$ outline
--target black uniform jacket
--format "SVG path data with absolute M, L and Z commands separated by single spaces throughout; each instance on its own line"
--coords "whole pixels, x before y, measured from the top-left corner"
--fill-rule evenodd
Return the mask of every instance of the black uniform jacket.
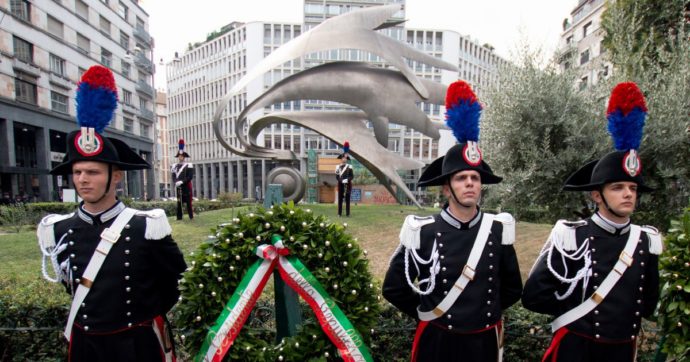
M 347 179 L 349 184 L 350 183 L 351 183 L 354 177 L 352 166 L 348 164 L 341 164 L 336 167 L 336 178 L 340 184 L 341 182 L 342 184 L 342 180 Z
M 459 277 L 466 263 L 475 240 L 484 214 L 480 211 L 469 223 L 462 223 L 443 210 L 441 214 L 435 215 L 435 222 L 422 227 L 420 234 L 420 247 L 417 251 L 420 257 L 428 260 L 435 240 L 439 252 L 440 270 L 436 278 L 436 286 L 430 295 L 417 295 L 407 283 L 405 275 L 405 248 L 401 248 L 393 258 L 383 284 L 383 294 L 386 299 L 403 312 L 417 319 L 417 306 L 423 311 L 431 311 L 440 303 Z M 486 244 L 477 266 L 474 280 L 469 282 L 466 288 L 446 314 L 434 320 L 445 327 L 461 332 L 470 332 L 483 329 L 498 322 L 501 317 L 502 310 L 507 308 L 519 300 L 522 289 L 522 284 L 519 267 L 513 245 L 502 245 L 501 241 L 503 226 L 500 222 L 494 221 Z M 411 260 L 409 260 L 410 280 L 429 278 L 429 267 L 422 266 L 419 275 Z
M 181 187 L 183 196 L 189 196 L 189 183 L 193 178 L 195 173 L 193 164 L 189 163 L 178 163 L 172 166 L 172 172 L 173 184 L 178 181 L 182 181 Z M 186 165 L 182 171 L 178 173 L 178 172 L 183 165 Z
M 629 340 L 639 333 L 641 317 L 648 317 L 653 313 L 659 296 L 658 285 L 658 256 L 649 253 L 649 243 L 647 234 L 642 232 L 633 256 L 633 262 L 606 297 L 594 310 L 566 327 L 570 330 L 590 336 L 603 342 Z M 577 247 L 581 246 L 585 239 L 589 239 L 589 247 L 592 262 L 589 280 L 584 298 L 589 298 L 615 265 L 628 239 L 630 226 L 618 230 L 596 216 L 586 219 L 586 225 L 577 227 L 576 232 Z M 560 316 L 583 302 L 582 280 L 579 281 L 573 293 L 563 301 L 557 300 L 554 293 L 558 291 L 560 296 L 567 290 L 568 284 L 562 283 L 551 273 L 547 266 L 546 254 L 538 260 L 525 285 L 522 303 L 526 308 L 535 312 Z M 553 268 L 563 276 L 564 266 L 560 255 L 555 249 L 551 258 Z M 583 267 L 585 261 L 581 260 L 567 260 L 568 276 L 572 277 L 576 271 Z
M 149 320 L 170 310 L 178 298 L 177 281 L 187 266 L 177 245 L 169 235 L 157 240 L 148 240 L 144 238 L 147 224 L 146 216 L 135 215 L 121 232 L 121 236 L 111 249 L 97 275 L 90 290 L 78 312 L 75 323 L 89 332 L 115 332 Z M 83 211 L 81 207 L 71 218 L 57 222 L 54 226 L 55 240 L 59 240 L 64 236 L 67 243 L 66 249 L 58 255 L 58 262 L 69 260 L 70 283 L 63 282 L 69 293 L 76 291 L 82 275 L 100 241 L 100 235 L 104 229 L 112 224 L 117 216 L 126 207 L 119 202 L 113 208 L 95 217 Z

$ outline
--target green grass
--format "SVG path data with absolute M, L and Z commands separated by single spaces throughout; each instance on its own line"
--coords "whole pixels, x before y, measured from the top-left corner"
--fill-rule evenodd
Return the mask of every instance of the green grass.
M 398 245 L 398 233 L 405 216 L 410 214 L 429 215 L 439 211 L 432 209 L 419 210 L 415 207 L 395 205 L 351 205 L 351 217 L 337 218 L 337 207 L 331 204 L 303 205 L 302 207 L 312 209 L 314 213 L 323 215 L 335 222 L 347 223 L 349 232 L 358 240 L 362 247 L 368 251 L 372 273 L 376 279 L 381 280 L 385 274 L 391 254 Z M 25 227 L 20 233 L 0 233 L 0 278 L 10 278 L 27 281 L 32 281 L 41 276 L 41 254 L 37 244 L 34 228 Z M 211 233 L 210 229 L 224 222 L 228 222 L 240 212 L 249 212 L 249 207 L 210 211 L 199 214 L 192 220 L 186 218 L 178 221 L 173 217 L 169 218 L 173 231 L 173 236 L 186 256 L 197 248 Z M 550 225 L 520 222 L 517 226 L 517 241 L 515 245 L 520 263 L 524 280 L 542 245 L 550 229 Z

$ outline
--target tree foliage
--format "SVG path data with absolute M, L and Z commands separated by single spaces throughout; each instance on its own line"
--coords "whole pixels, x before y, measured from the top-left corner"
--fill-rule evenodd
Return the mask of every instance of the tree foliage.
M 615 57 L 629 54 L 630 51 L 643 54 L 645 62 L 650 63 L 664 62 L 657 56 L 657 49 L 669 50 L 676 45 L 680 34 L 688 35 L 687 29 L 683 25 L 685 11 L 689 11 L 690 3 L 685 0 L 618 0 L 609 2 L 607 10 L 603 13 L 601 25 L 605 32 L 603 43 L 604 47 Z M 622 48 L 618 38 L 618 32 L 622 26 L 635 27 L 637 31 L 625 34 L 633 41 L 625 43 L 632 48 Z
M 688 34 L 687 25 L 682 19 L 674 26 L 668 25 L 666 29 L 675 29 L 666 32 L 667 36 L 663 40 L 640 39 L 637 34 L 644 33 L 653 21 L 634 15 L 635 7 L 626 7 L 617 3 L 607 10 L 607 19 L 620 19 L 609 24 L 607 29 L 607 37 L 612 43 L 609 54 L 615 69 L 611 82 L 628 81 L 635 81 L 645 94 L 649 111 L 645 128 L 645 134 L 641 147 L 641 155 L 643 162 L 643 174 L 647 183 L 658 189 L 643 200 L 637 221 L 654 224 L 666 230 L 672 217 L 684 207 L 690 196 L 690 163 L 690 96 L 690 38 L 681 34 Z M 638 6 L 643 7 L 650 1 L 640 1 Z M 666 24 L 664 16 L 655 23 Z M 678 1 L 668 1 L 669 7 Z M 632 19 L 629 23 L 621 19 Z
M 504 176 L 504 180 L 491 195 L 493 205 L 497 199 L 501 207 L 509 209 L 519 217 L 521 213 L 536 206 L 546 208 L 549 217 L 572 217 L 574 212 L 586 205 L 583 195 L 576 193 L 566 193 L 561 191 L 564 180 L 587 161 L 599 158 L 607 147 L 604 112 L 604 91 L 596 87 L 582 93 L 575 85 L 575 75 L 570 73 L 562 74 L 550 67 L 542 70 L 539 64 L 539 53 L 526 48 L 521 53 L 519 66 L 502 71 L 499 87 L 489 92 L 485 99 L 489 105 L 484 109 L 483 148 L 489 162 L 498 174 Z

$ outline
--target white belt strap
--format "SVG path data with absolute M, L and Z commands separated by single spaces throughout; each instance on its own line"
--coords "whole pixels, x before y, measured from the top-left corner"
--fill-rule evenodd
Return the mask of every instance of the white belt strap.
M 118 240 L 122 230 L 135 214 L 137 210 L 129 208 L 125 208 L 118 216 L 110 227 L 103 230 L 101 234 L 101 239 L 84 272 L 82 275 L 80 283 L 74 295 L 71 306 L 69 317 L 64 331 L 64 335 L 68 341 L 70 341 L 73 324 L 78 311 L 94 282 L 96 276 L 112 247 Z
M 463 268 L 461 275 L 454 284 L 453 287 L 439 304 L 437 307 L 430 311 L 420 311 L 418 307 L 417 312 L 421 321 L 429 321 L 437 318 L 443 315 L 455 302 L 466 287 L 468 283 L 474 279 L 475 270 L 484 248 L 494 220 L 494 215 L 486 213 L 484 213 L 480 227 L 466 264 Z
M 632 265 L 634 252 L 641 234 L 641 228 L 637 225 L 631 225 L 630 234 L 626 244 L 617 261 L 613 268 L 596 290 L 586 301 L 555 319 L 551 324 L 552 333 L 563 327 L 583 317 L 599 305 L 613 288 L 628 267 Z

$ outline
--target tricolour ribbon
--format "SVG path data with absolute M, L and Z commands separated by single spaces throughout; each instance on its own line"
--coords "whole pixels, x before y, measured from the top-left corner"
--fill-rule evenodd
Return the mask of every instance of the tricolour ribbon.
M 322 329 L 337 348 L 344 361 L 369 361 L 373 360 L 361 336 L 313 275 L 309 271 L 296 257 L 288 255 L 289 251 L 283 244 L 280 236 L 274 234 L 271 245 L 262 245 L 256 248 L 256 255 L 261 258 L 250 267 L 213 326 L 209 331 L 195 360 L 217 362 L 221 361 L 234 342 L 262 291 L 273 270 L 277 265 L 282 279 L 308 303 L 316 315 Z

